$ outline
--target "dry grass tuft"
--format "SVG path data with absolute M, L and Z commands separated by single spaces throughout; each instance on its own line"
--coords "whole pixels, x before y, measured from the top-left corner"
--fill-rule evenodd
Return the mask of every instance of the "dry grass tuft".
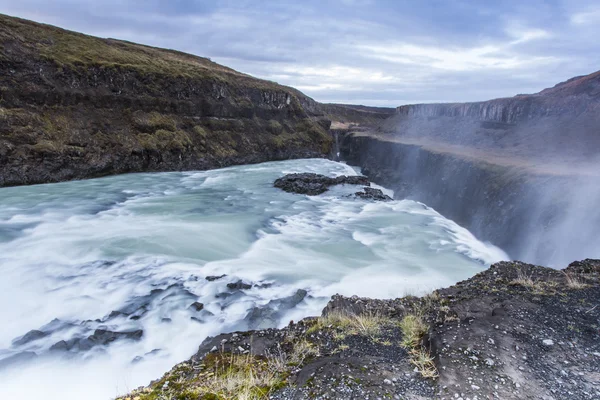
M 582 289 L 588 287 L 588 285 L 581 280 L 576 276 L 572 274 L 567 272 L 562 272 L 564 273 L 567 287 L 571 289 Z
M 377 313 L 352 314 L 340 312 L 333 312 L 322 317 L 318 318 L 316 322 L 307 332 L 309 334 L 313 333 L 321 329 L 329 327 L 333 327 L 341 330 L 342 332 L 336 332 L 334 337 L 338 340 L 342 340 L 348 335 L 360 335 L 369 337 L 373 339 L 380 336 L 382 327 L 391 324 L 390 319 Z
M 244 400 L 253 400 L 264 399 L 274 387 L 279 387 L 284 381 L 285 368 L 277 357 L 258 358 L 249 354 L 245 355 L 231 354 L 216 360 L 212 370 L 206 373 L 199 386 L 195 390 L 199 396 L 206 395 L 212 395 L 221 398 Z
M 438 377 L 438 372 L 433 358 L 427 350 L 422 347 L 418 348 L 410 351 L 411 362 L 418 370 L 421 375 L 425 378 L 430 379 L 434 379 Z
M 428 327 L 424 321 L 421 316 L 415 315 L 406 315 L 401 321 L 399 325 L 403 333 L 402 346 L 408 349 L 414 348 L 420 345 L 423 336 L 427 333 Z
M 319 348 L 304 339 L 294 341 L 290 350 L 286 353 L 279 349 L 276 354 L 266 353 L 263 357 L 250 354 L 214 353 L 207 355 L 198 371 L 185 363 L 180 364 L 164 376 L 161 380 L 149 387 L 134 391 L 126 397 L 119 400 L 167 400 L 171 399 L 188 400 L 205 399 L 252 400 L 267 399 L 272 392 L 285 386 L 290 373 L 293 368 L 304 363 L 309 358 L 319 356 Z
M 303 364 L 305 360 L 309 358 L 318 357 L 320 354 L 318 347 L 305 340 L 301 340 L 294 345 L 291 353 L 287 357 L 288 365 L 299 365 Z
M 545 288 L 544 283 L 538 280 L 533 279 L 532 275 L 528 274 L 522 270 L 520 268 L 517 272 L 517 278 L 511 281 L 509 285 L 515 285 L 522 286 L 531 290 L 542 293 Z
M 399 325 L 403 334 L 403 338 L 401 344 L 408 351 L 410 358 L 410 362 L 417 368 L 419 372 L 424 378 L 433 379 L 437 377 L 438 373 L 434 361 L 429 352 L 424 347 L 422 343 L 424 337 L 428 330 L 428 325 L 420 315 L 410 314 L 403 318 Z
M 519 269 L 517 272 L 517 278 L 511 281 L 510 284 L 514 285 L 518 285 L 526 287 L 532 289 L 536 288 L 537 282 L 532 279 L 531 275 L 526 274 L 526 273 Z

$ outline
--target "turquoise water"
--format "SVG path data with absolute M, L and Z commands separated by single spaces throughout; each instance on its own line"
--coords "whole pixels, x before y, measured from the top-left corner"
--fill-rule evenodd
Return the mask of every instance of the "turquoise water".
M 310 294 L 293 309 L 283 310 L 279 325 L 311 315 L 317 315 L 334 293 L 384 298 L 422 293 L 469 277 L 506 256 L 502 250 L 477 240 L 473 235 L 425 205 L 411 201 L 373 202 L 345 197 L 357 187 L 340 187 L 314 197 L 286 193 L 272 187 L 274 179 L 290 172 L 316 172 L 332 176 L 356 174 L 352 167 L 320 158 L 258 164 L 211 171 L 133 174 L 83 181 L 0 189 L 0 291 L 1 301 L 0 360 L 25 352 L 35 353 L 38 357 L 25 364 L 0 369 L 0 398 L 28 398 L 107 399 L 154 380 L 176 363 L 191 356 L 205 337 L 221 332 L 248 328 L 244 318 L 250 309 L 305 289 Z M 114 331 L 144 330 L 141 341 L 122 340 L 89 351 L 49 352 L 50 347 L 58 341 L 90 336 L 98 328 Z M 139 319 L 120 317 L 107 320 L 107 315 L 148 296 L 156 289 L 168 289 L 147 303 Z M 46 331 L 49 335 L 25 345 L 11 345 L 12 341 L 33 329 Z M 239 281 L 263 285 L 224 298 L 228 283 Z M 203 303 L 207 312 L 195 320 L 189 306 L 194 300 Z M 225 274 L 224 278 L 210 282 L 204 277 Z

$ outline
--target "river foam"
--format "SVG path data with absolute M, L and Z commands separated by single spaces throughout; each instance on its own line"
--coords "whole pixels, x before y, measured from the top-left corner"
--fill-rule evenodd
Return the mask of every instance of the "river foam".
M 263 307 L 274 299 L 290 298 L 301 288 L 309 293 L 294 307 L 280 310 L 277 319 L 266 324 L 279 327 L 308 315 L 318 315 L 333 293 L 385 298 L 422 293 L 467 278 L 507 256 L 500 249 L 477 240 L 472 234 L 425 205 L 411 201 L 372 202 L 346 197 L 355 187 L 336 187 L 320 196 L 310 197 L 282 192 L 272 186 L 274 180 L 285 173 L 309 171 L 333 176 L 356 174 L 350 166 L 330 161 L 314 159 L 267 163 L 200 172 L 134 174 L 75 182 L 0 189 L 0 267 L 2 272 L 0 317 L 4 327 L 0 332 L 0 398 L 108 399 L 157 378 L 176 363 L 189 357 L 206 336 L 249 327 L 246 316 L 253 307 Z M 104 332 L 129 333 L 107 344 L 92 341 Z M 34 341 L 18 339 L 33 329 L 42 332 Z M 203 311 L 189 307 L 193 302 L 203 303 Z M 10 356 L 22 361 L 6 363 Z M 235 287 L 239 281 L 252 287 Z M 205 277 L 227 275 L 210 281 Z M 141 338 L 132 336 L 142 330 Z

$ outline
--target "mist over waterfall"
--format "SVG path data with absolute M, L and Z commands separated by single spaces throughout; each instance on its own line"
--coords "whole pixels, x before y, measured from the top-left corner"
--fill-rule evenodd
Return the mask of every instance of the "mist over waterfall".
M 397 198 L 422 201 L 467 228 L 481 238 L 502 247 L 514 259 L 563 268 L 575 259 L 600 257 L 600 169 L 599 103 L 596 94 L 600 74 L 595 74 L 573 79 L 533 95 L 524 95 L 478 103 L 409 105 L 398 107 L 395 114 L 381 123 L 376 130 L 344 136 L 341 146 L 342 158 L 361 167 L 371 179 L 393 189 Z

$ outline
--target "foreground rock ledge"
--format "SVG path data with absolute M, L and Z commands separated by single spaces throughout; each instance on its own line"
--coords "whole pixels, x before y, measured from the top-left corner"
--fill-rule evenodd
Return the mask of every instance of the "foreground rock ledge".
M 224 334 L 206 340 L 191 359 L 176 366 L 159 380 L 133 392 L 122 399 L 238 399 L 245 398 L 296 399 L 455 399 L 599 399 L 600 393 L 600 260 L 585 260 L 573 263 L 563 271 L 516 262 L 501 262 L 467 280 L 420 298 L 408 297 L 392 300 L 374 300 L 365 298 L 334 296 L 319 318 L 307 318 L 280 330 L 272 329 Z

